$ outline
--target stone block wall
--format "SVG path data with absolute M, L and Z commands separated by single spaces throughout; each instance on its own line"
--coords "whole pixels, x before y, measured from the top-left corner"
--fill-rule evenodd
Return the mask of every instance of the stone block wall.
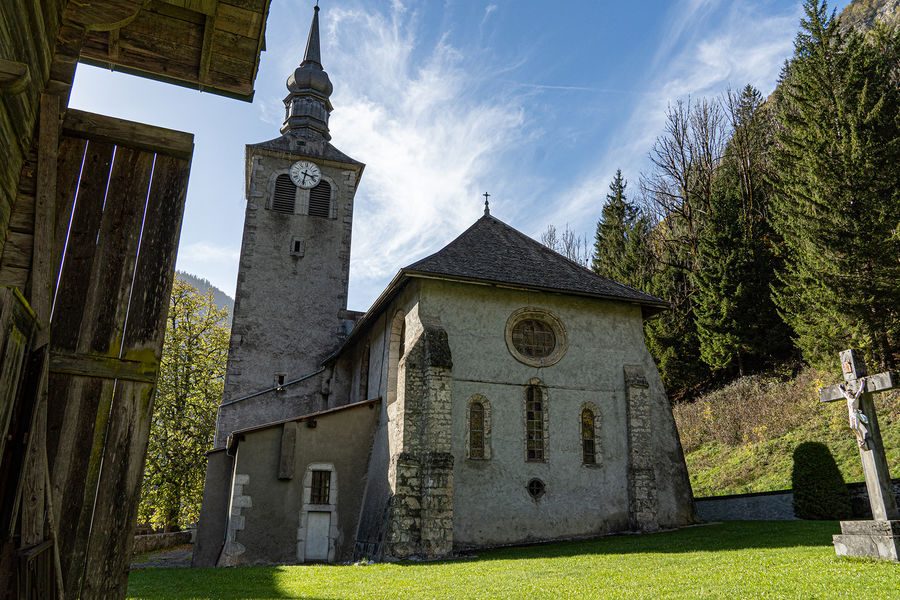
M 657 484 L 654 469 L 655 456 L 652 441 L 652 420 L 650 403 L 649 384 L 640 366 L 625 365 L 624 369 L 627 403 L 629 478 L 629 517 L 632 528 L 639 531 L 653 531 L 659 529 Z
M 392 451 L 390 466 L 390 478 L 394 485 L 388 517 L 388 532 L 384 552 L 385 558 L 404 558 L 415 556 L 434 558 L 450 554 L 453 543 L 453 457 L 451 453 L 451 379 L 452 361 L 446 332 L 438 327 L 423 326 L 406 352 L 398 390 L 399 418 L 403 419 L 402 440 Z

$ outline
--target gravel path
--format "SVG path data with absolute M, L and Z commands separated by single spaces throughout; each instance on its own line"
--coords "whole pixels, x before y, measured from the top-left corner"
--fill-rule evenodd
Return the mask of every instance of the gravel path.
M 192 545 L 187 544 L 167 549 L 135 556 L 131 564 L 131 569 L 158 568 L 179 568 L 190 567 L 192 554 Z

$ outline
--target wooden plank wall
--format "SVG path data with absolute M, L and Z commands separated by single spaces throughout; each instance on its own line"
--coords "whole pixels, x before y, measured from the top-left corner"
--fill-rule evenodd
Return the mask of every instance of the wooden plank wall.
M 39 97 L 49 77 L 55 44 L 66 0 L 1 0 L 0 5 L 0 61 L 8 65 L 14 63 L 25 67 L 25 77 L 16 81 L 8 79 L 0 83 L 0 146 L 4 151 L 3 160 L 0 160 L 0 253 L 6 242 L 6 235 L 16 197 L 20 172 L 32 146 L 33 137 L 39 106 Z M 31 156 L 31 162 L 33 168 L 35 156 Z
M 66 597 L 115 598 L 124 596 L 155 386 L 192 152 L 190 135 L 70 110 L 66 119 L 57 180 L 60 211 L 72 216 L 69 230 L 58 229 L 55 247 L 65 247 L 52 323 L 48 424 L 48 454 Z M 106 378 L 113 371 L 124 375 L 119 380 Z M 78 171 L 70 167 L 82 161 L 85 167 Z M 75 196 L 74 200 L 64 196 L 62 189 Z
M 270 0 L 153 0 L 133 21 L 117 30 L 89 32 L 82 53 L 82 59 L 91 64 L 165 80 L 182 85 L 247 100 L 252 99 L 260 52 L 263 48 L 266 19 Z

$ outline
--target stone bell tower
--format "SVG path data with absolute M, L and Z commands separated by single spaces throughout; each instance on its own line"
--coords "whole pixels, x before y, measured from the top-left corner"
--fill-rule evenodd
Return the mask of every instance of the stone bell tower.
M 364 166 L 332 147 L 328 124 L 333 86 L 321 63 L 318 12 L 316 5 L 303 61 L 288 77 L 285 116 L 280 138 L 246 146 L 246 210 L 224 396 L 219 412 L 215 447 L 222 447 L 232 431 L 317 410 L 327 405 L 328 373 L 317 373 L 324 358 L 333 352 L 352 324 L 346 309 L 354 195 Z

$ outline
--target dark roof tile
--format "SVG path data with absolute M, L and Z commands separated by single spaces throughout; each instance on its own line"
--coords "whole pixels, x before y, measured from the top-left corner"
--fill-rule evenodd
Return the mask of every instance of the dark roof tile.
M 485 215 L 459 236 L 439 251 L 404 268 L 401 273 L 406 275 L 427 274 L 467 280 L 506 284 L 523 287 L 628 301 L 660 308 L 668 306 L 663 300 L 598 275 L 552 250 L 490 215 Z

